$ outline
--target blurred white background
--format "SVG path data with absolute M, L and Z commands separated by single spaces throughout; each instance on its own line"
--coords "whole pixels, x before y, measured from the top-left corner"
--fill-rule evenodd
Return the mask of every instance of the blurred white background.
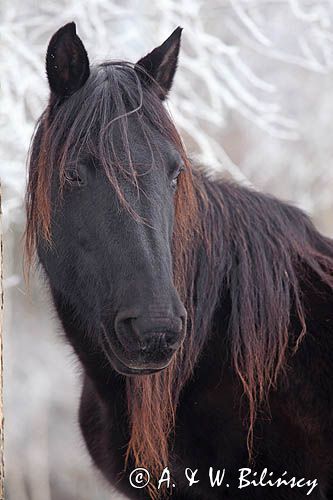
M 79 433 L 76 414 L 79 396 L 80 370 L 69 347 L 65 345 L 42 278 L 36 272 L 28 292 L 22 276 L 22 238 L 24 227 L 24 193 L 26 181 L 26 155 L 35 122 L 47 103 L 48 91 L 44 67 L 44 58 L 48 40 L 61 25 L 73 20 L 93 62 L 114 58 L 135 61 L 163 41 L 179 24 L 185 28 L 178 72 L 168 105 L 185 141 L 188 151 L 214 171 L 222 172 L 293 202 L 307 211 L 324 233 L 333 236 L 333 143 L 332 138 L 333 102 L 333 0 L 327 0 L 118 0 L 45 0 L 41 2 L 30 0 L 2 0 L 0 7 L 0 172 L 3 194 L 3 219 L 5 246 L 5 436 L 6 488 L 8 500 L 93 500 L 116 499 L 93 469 Z

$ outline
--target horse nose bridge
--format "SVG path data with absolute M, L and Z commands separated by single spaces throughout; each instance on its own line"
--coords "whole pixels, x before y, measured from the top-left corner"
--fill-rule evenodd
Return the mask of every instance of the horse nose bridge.
M 156 303 L 152 303 L 148 304 L 146 308 L 146 312 L 145 316 L 146 316 L 152 319 L 161 320 L 161 322 L 166 321 L 164 322 L 170 321 L 167 319 L 178 313 L 174 309 L 174 305 L 172 300 L 166 301 Z
M 184 316 L 186 313 L 177 290 L 173 281 L 173 277 L 171 273 L 161 272 L 158 270 L 151 269 L 147 272 L 141 269 L 139 275 L 134 274 L 129 278 L 120 292 L 118 308 L 124 310 L 130 309 L 137 312 L 134 316 L 142 315 L 156 317 Z

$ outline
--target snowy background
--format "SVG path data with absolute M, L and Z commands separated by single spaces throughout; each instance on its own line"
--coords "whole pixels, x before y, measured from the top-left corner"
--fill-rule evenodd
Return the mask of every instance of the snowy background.
M 324 233 L 333 236 L 333 147 L 332 132 L 333 110 L 333 1 L 283 0 L 79 0 L 45 0 L 41 2 L 30 0 L 2 0 L 0 8 L 0 172 L 3 194 L 3 222 L 5 245 L 5 347 L 6 487 L 8 500 L 99 500 L 119 498 L 110 492 L 91 466 L 76 424 L 80 379 L 79 368 L 69 348 L 64 343 L 44 285 L 38 275 L 33 278 L 28 292 L 22 277 L 22 237 L 25 217 L 23 203 L 26 178 L 26 155 L 34 124 L 46 104 L 48 93 L 44 64 L 46 45 L 54 31 L 67 22 L 74 20 L 92 62 L 110 58 L 134 61 L 159 44 L 179 25 L 184 27 L 180 64 L 169 106 L 189 151 L 212 169 L 221 171 L 297 204 L 309 212 Z

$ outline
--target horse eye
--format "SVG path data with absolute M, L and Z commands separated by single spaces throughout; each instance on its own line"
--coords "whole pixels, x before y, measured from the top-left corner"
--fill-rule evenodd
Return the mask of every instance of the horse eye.
M 184 166 L 182 164 L 178 169 L 171 182 L 171 185 L 174 190 L 176 189 L 178 184 L 178 180 L 180 173 L 184 170 Z
M 78 168 L 71 168 L 66 170 L 65 175 L 65 179 L 70 185 L 77 186 L 82 186 L 86 183 L 85 182 L 82 176 L 81 176 Z

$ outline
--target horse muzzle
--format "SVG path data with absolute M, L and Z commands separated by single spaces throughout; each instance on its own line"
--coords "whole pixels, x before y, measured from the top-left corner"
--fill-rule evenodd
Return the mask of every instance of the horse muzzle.
M 104 348 L 108 353 L 113 367 L 119 372 L 126 375 L 145 374 L 157 372 L 167 367 L 171 361 L 175 353 L 179 348 L 184 338 L 186 329 L 186 310 L 182 308 L 181 315 L 173 316 L 140 316 L 128 311 L 122 311 L 116 315 L 114 326 L 109 334 L 103 325 Z

